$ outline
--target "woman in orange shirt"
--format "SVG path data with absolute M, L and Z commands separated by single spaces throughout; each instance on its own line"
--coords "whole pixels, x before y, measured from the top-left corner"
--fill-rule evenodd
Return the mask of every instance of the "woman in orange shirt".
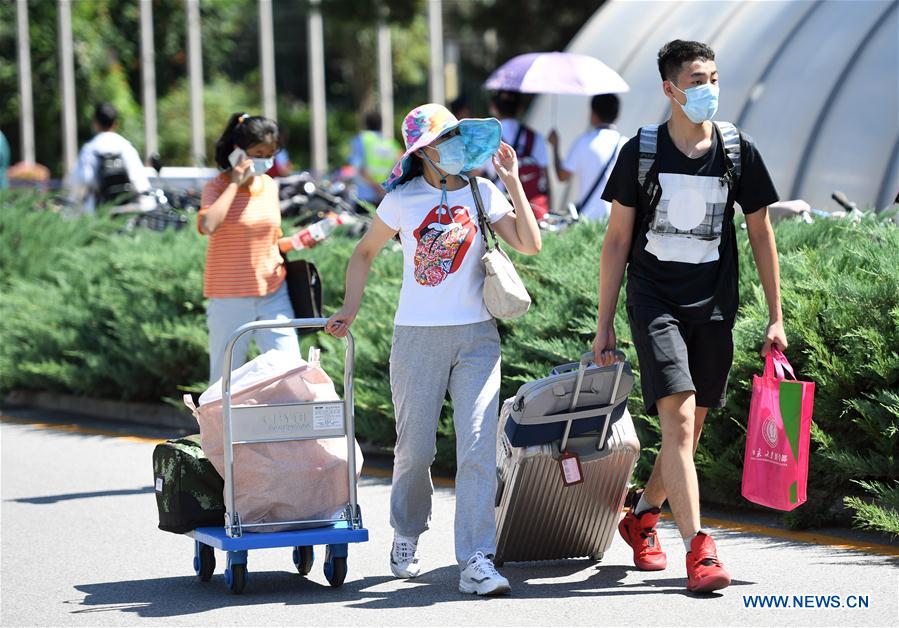
M 222 135 L 215 144 L 215 160 L 223 172 L 205 184 L 198 219 L 198 230 L 209 237 L 204 279 L 204 296 L 208 298 L 207 319 L 209 334 L 210 382 L 218 381 L 222 373 L 225 346 L 230 335 L 237 327 L 249 322 L 266 319 L 286 320 L 294 317 L 285 282 L 285 270 L 281 253 L 292 248 L 290 238 L 282 237 L 280 206 L 276 181 L 264 173 L 272 166 L 273 157 L 279 146 L 278 126 L 273 120 L 244 113 L 232 115 Z M 277 349 L 300 361 L 300 352 L 294 329 L 271 329 L 254 332 L 261 352 Z M 232 370 L 245 362 L 249 337 L 245 334 L 236 345 L 233 353 Z

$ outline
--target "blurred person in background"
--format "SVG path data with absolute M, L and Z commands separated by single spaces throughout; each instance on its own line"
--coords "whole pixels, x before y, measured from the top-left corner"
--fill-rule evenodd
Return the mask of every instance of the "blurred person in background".
M 469 104 L 467 97 L 463 95 L 460 95 L 451 102 L 449 106 L 450 111 L 457 119 L 472 118 L 473 116 L 473 112 Z
M 626 140 L 616 129 L 614 123 L 618 116 L 620 107 L 619 98 L 613 94 L 595 95 L 591 101 L 590 122 L 592 129 L 578 137 L 570 149 L 564 162 L 560 160 L 558 132 L 552 130 L 547 139 L 553 150 L 554 164 L 559 181 L 566 182 L 575 174 L 578 182 L 577 207 L 580 217 L 592 220 L 607 220 L 610 212 L 611 204 L 600 197 L 610 175 L 619 151 Z
M 11 153 L 9 144 L 5 135 L 1 130 L 0 132 L 0 189 L 4 189 L 8 188 L 7 172 L 11 161 Z
M 386 193 L 381 184 L 387 179 L 394 164 L 401 152 L 398 142 L 393 138 L 384 136 L 382 132 L 382 119 L 378 112 L 368 112 L 364 117 L 364 130 L 352 139 L 349 163 L 355 171 L 356 198 L 360 201 L 374 205 L 378 204 Z
M 293 170 L 293 165 L 291 161 L 287 147 L 289 135 L 287 128 L 279 126 L 280 138 L 280 149 L 275 153 L 273 166 L 265 173 L 274 178 L 287 176 L 291 174 Z
M 549 164 L 546 142 L 541 134 L 525 125 L 518 119 L 522 111 L 523 97 L 522 93 L 507 91 L 499 91 L 492 96 L 490 104 L 490 113 L 501 121 L 502 129 L 502 141 L 510 145 L 516 152 L 519 162 L 519 176 L 526 195 L 538 220 L 543 219 L 548 212 L 550 205 L 547 171 Z M 485 169 L 488 176 L 496 183 L 500 190 L 506 190 L 489 161 Z
M 94 214 L 98 205 L 105 203 L 122 204 L 140 198 L 142 209 L 153 209 L 153 199 L 143 195 L 151 188 L 144 166 L 136 149 L 126 138 L 116 132 L 118 125 L 118 115 L 116 110 L 109 102 L 96 105 L 92 123 L 94 137 L 82 147 L 75 167 L 70 176 L 68 201 L 74 205 L 80 205 L 84 213 Z

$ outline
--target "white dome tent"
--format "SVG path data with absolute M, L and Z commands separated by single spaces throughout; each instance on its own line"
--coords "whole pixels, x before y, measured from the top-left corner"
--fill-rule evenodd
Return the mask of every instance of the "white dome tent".
M 862 208 L 885 208 L 899 193 L 899 0 L 733 1 L 700 2 L 608 0 L 572 41 L 567 51 L 595 56 L 617 71 L 630 84 L 630 92 L 620 95 L 622 108 L 618 126 L 627 137 L 635 134 L 640 125 L 664 121 L 669 113 L 657 68 L 656 55 L 663 43 L 677 38 L 704 41 L 714 49 L 721 78 L 721 101 L 717 119 L 735 122 L 757 142 L 782 199 L 802 198 L 818 209 L 838 209 L 830 194 L 839 189 Z M 567 96 L 539 96 L 529 112 L 528 122 L 544 133 L 556 124 L 564 151 L 588 125 L 588 98 Z

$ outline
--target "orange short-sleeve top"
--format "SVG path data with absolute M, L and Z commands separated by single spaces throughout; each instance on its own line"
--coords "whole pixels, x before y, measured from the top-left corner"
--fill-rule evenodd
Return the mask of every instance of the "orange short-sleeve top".
M 209 237 L 204 276 L 204 296 L 217 298 L 259 296 L 269 295 L 282 285 L 286 273 L 277 243 L 282 234 L 280 206 L 276 181 L 267 175 L 260 175 L 253 178 L 249 187 L 243 186 L 239 188 L 222 224 Z M 228 186 L 229 180 L 225 174 L 221 174 L 204 185 L 201 203 L 200 217 Z

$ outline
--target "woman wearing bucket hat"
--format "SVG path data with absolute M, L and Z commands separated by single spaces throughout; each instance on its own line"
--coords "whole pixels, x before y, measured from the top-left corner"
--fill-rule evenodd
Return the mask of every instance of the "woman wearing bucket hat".
M 491 559 L 495 551 L 495 449 L 500 377 L 500 343 L 496 326 L 483 301 L 484 268 L 480 260 L 485 251 L 470 183 L 464 175 L 491 159 L 512 198 L 512 207 L 491 181 L 477 179 L 486 219 L 492 223 L 497 234 L 519 252 L 530 255 L 540 252 L 540 231 L 518 177 L 515 150 L 500 141 L 501 127 L 497 119 L 456 119 L 444 106 L 429 103 L 410 111 L 402 125 L 406 149 L 384 186 L 388 193 L 379 206 L 372 226 L 357 246 L 348 264 L 344 305 L 328 320 L 326 331 L 343 338 L 357 315 L 371 265 L 380 250 L 398 233 L 404 253 L 404 271 L 390 358 L 390 379 L 397 424 L 397 435 L 391 496 L 391 524 L 395 533 L 390 558 L 391 571 L 401 579 L 419 575 L 418 536 L 428 528 L 433 488 L 429 471 L 436 452 L 436 432 L 446 391 L 453 403 L 457 450 L 455 552 L 461 570 L 459 590 L 486 596 L 510 592 L 509 582 L 498 573 Z

